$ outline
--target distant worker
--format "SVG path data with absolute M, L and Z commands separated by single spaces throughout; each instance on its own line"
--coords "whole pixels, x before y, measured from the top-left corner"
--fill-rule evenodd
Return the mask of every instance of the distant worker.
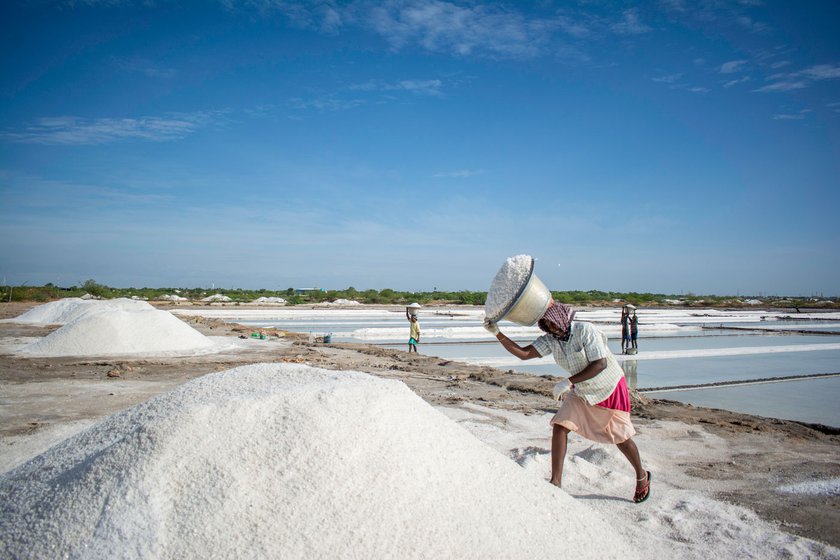
M 630 333 L 632 348 L 634 350 L 634 354 L 637 353 L 638 323 L 638 318 L 636 314 L 636 310 L 632 309 L 632 314 L 630 318 Z
M 411 313 L 407 308 L 406 315 L 410 323 L 410 337 L 408 343 L 408 351 L 410 352 L 413 350 L 416 354 L 417 350 L 417 345 L 420 340 L 420 327 L 419 322 L 415 313 Z
M 628 306 L 623 306 L 621 313 L 621 350 L 622 354 L 626 354 L 627 350 L 630 345 L 629 315 Z

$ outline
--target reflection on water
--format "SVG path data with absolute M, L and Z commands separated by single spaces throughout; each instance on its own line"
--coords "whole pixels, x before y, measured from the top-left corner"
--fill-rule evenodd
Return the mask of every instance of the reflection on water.
M 620 364 L 624 371 L 627 384 L 629 389 L 635 389 L 637 386 L 637 370 L 638 364 L 637 360 L 626 360 Z

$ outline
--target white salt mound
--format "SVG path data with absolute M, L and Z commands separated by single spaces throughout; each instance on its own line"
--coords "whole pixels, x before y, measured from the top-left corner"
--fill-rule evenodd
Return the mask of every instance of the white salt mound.
M 252 304 L 253 303 L 270 303 L 283 304 L 287 303 L 284 298 L 276 297 L 267 297 L 263 296 L 253 300 Z
M 255 364 L 198 378 L 169 393 L 111 417 L 0 477 L 1 554 L 5 557 L 166 558 L 638 558 L 637 550 L 598 514 L 484 444 L 412 393 L 403 383 L 354 372 L 336 372 L 292 364 Z
M 222 294 L 216 294 L 204 298 L 200 301 L 207 302 L 228 302 L 232 301 L 230 297 Z
M 164 301 L 188 301 L 188 298 L 184 297 L 174 294 L 166 294 L 161 296 L 157 299 Z
M 154 308 L 133 310 L 122 308 L 108 308 L 85 314 L 61 327 L 47 336 L 18 350 L 19 355 L 44 357 L 53 356 L 98 356 L 167 353 L 193 353 L 214 348 L 213 342 L 202 334 L 171 314 Z
M 12 320 L 13 322 L 35 324 L 65 324 L 90 313 L 106 310 L 151 310 L 155 307 L 144 301 L 121 298 L 110 300 L 87 300 L 80 298 L 66 298 L 38 306 L 20 315 Z
M 322 302 L 316 305 L 323 306 L 346 306 L 351 305 L 349 306 L 362 305 L 358 301 L 339 298 L 334 301 L 328 302 Z
M 516 255 L 507 259 L 492 281 L 485 304 L 485 316 L 490 317 L 498 317 L 512 304 L 519 290 L 527 281 L 530 275 L 533 258 L 528 255 Z

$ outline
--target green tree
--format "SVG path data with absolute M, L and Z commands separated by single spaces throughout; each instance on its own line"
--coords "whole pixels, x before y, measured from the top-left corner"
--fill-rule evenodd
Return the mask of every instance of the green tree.
M 82 289 L 89 294 L 93 296 L 100 297 L 106 297 L 108 290 L 106 286 L 99 284 L 93 279 L 89 279 L 82 284 Z

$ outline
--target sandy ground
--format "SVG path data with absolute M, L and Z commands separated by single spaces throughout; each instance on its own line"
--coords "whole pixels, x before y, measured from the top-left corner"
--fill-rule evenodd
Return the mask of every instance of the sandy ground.
M 56 442 L 117 411 L 133 406 L 199 375 L 257 362 L 298 362 L 330 369 L 354 370 L 401 380 L 430 404 L 474 411 L 476 406 L 528 415 L 551 412 L 557 408 L 551 396 L 552 380 L 512 371 L 507 372 L 367 345 L 310 343 L 305 336 L 270 330 L 268 340 L 254 342 L 250 350 L 188 358 L 140 359 L 21 358 L 0 354 L 0 473 L 15 467 L 22 457 L 37 455 Z M 766 520 L 777 522 L 782 530 L 840 547 L 840 497 L 781 493 L 775 490 L 782 485 L 840 477 L 840 434 L 838 430 L 685 405 L 671 401 L 647 399 L 634 395 L 634 422 L 639 433 L 668 433 L 680 451 L 672 457 L 660 457 L 658 463 L 670 466 L 656 478 L 678 487 L 694 489 L 751 509 Z M 250 332 L 241 326 L 198 317 L 187 321 L 207 336 L 236 336 Z M 0 338 L 44 336 L 55 329 L 0 322 Z M 712 453 L 692 444 L 699 430 L 715 435 L 721 443 Z M 4 303 L 0 305 L 0 319 L 15 317 L 36 304 Z M 690 427 L 684 430 L 662 430 L 676 422 Z M 503 422 L 504 416 L 488 416 L 488 422 Z

